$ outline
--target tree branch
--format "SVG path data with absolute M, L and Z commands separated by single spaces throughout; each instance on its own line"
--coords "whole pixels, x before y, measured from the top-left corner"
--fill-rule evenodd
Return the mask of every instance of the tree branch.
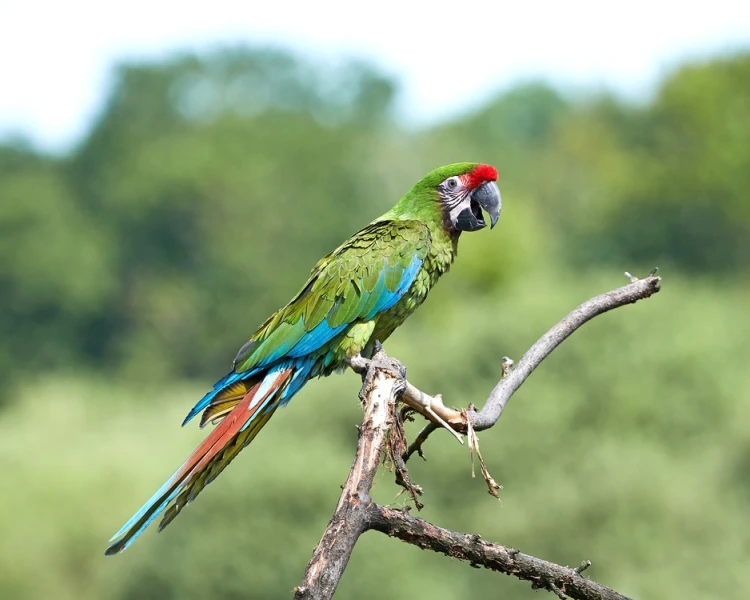
M 383 451 L 387 450 L 399 474 L 416 501 L 415 486 L 409 482 L 404 463 L 398 460 L 398 452 L 406 459 L 415 452 L 421 453 L 421 445 L 439 424 L 449 423 L 452 428 L 469 433 L 470 444 L 481 459 L 474 431 L 490 428 L 497 422 L 511 396 L 542 361 L 575 330 L 597 315 L 651 296 L 659 291 L 660 280 L 653 272 L 642 281 L 632 277 L 629 285 L 596 297 L 579 306 L 541 338 L 523 357 L 512 371 L 508 370 L 509 361 L 503 364 L 503 376 L 480 411 L 448 409 L 439 396 L 428 396 L 398 376 L 400 365 L 389 358 L 378 345 L 371 361 L 359 358 L 351 367 L 361 372 L 367 367 L 360 396 L 364 403 L 364 421 L 361 427 L 355 459 L 334 514 L 306 569 L 302 582 L 295 590 L 295 600 L 322 600 L 332 598 L 359 536 L 371 528 L 422 548 L 426 548 L 529 581 L 534 588 L 547 590 L 562 598 L 617 600 L 628 600 L 623 596 L 580 575 L 591 563 L 585 560 L 575 569 L 560 566 L 522 553 L 514 549 L 482 541 L 479 536 L 448 531 L 403 512 L 374 504 L 369 495 Z M 410 407 L 432 419 L 408 449 L 403 450 L 404 443 L 402 424 L 394 409 L 398 395 Z M 486 476 L 489 485 L 495 482 Z
M 316 600 L 330 598 L 334 593 L 359 536 L 366 530 L 368 523 L 366 508 L 372 503 L 369 494 L 379 465 L 387 431 L 391 423 L 399 379 L 393 371 L 378 369 L 373 373 L 362 378 L 365 380 L 361 394 L 365 402 L 363 423 L 359 430 L 359 438 L 354 462 L 332 518 L 307 567 L 301 583 L 295 590 L 294 600 Z M 381 348 L 373 358 L 385 362 L 388 358 Z
M 473 410 L 463 411 L 445 406 L 441 396 L 429 396 L 409 383 L 401 399 L 404 403 L 424 416 L 431 421 L 420 433 L 416 440 L 410 446 L 404 455 L 405 461 L 415 452 L 421 453 L 421 446 L 430 434 L 437 429 L 436 420 L 429 413 L 435 413 L 456 431 L 467 432 L 467 415 L 475 431 L 481 431 L 493 427 L 502 414 L 510 398 L 530 375 L 553 350 L 575 331 L 591 319 L 613 309 L 645 299 L 660 291 L 661 278 L 656 276 L 656 268 L 645 279 L 638 279 L 626 273 L 631 280 L 630 284 L 595 297 L 577 307 L 538 340 L 524 355 L 511 371 L 503 371 L 503 376 L 488 397 L 480 411 Z M 425 411 L 425 406 L 430 406 L 430 411 Z
M 411 515 L 404 511 L 372 504 L 369 508 L 371 528 L 423 549 L 428 549 L 462 560 L 469 561 L 471 566 L 481 566 L 532 582 L 533 587 L 553 591 L 558 590 L 568 597 L 583 600 L 594 598 L 604 600 L 629 600 L 624 596 L 583 576 L 577 569 L 565 567 L 522 553 L 518 550 L 487 542 L 476 535 L 455 532 L 444 529 Z
M 631 278 L 630 284 L 595 297 L 582 304 L 571 312 L 536 342 L 526 353 L 505 378 L 501 379 L 492 392 L 479 412 L 470 413 L 474 430 L 479 431 L 493 427 L 501 415 L 509 399 L 537 367 L 553 350 L 575 331 L 587 322 L 597 316 L 619 307 L 645 299 L 660 291 L 661 278 L 656 276 L 656 268 L 644 279 Z

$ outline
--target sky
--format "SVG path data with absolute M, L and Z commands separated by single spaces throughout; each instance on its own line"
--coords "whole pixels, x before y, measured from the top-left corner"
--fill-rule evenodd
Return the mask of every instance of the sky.
M 583 0 L 539 2 L 467 1 L 446 3 L 441 0 L 377 0 L 361 4 L 350 0 L 285 1 L 181 0 L 131 0 L 125 4 L 85 0 L 0 0 L 0 138 L 20 137 L 47 151 L 64 152 L 85 135 L 108 93 L 113 65 L 128 59 L 157 60 L 174 51 L 208 49 L 240 42 L 287 47 L 325 61 L 347 56 L 368 59 L 400 81 L 399 116 L 407 122 L 425 124 L 465 111 L 517 82 L 540 77 L 569 90 L 585 93 L 608 89 L 635 101 L 646 99 L 661 78 L 684 61 L 750 47 L 750 2 L 715 0 L 707 4 L 668 0 L 632 0 L 626 4 Z

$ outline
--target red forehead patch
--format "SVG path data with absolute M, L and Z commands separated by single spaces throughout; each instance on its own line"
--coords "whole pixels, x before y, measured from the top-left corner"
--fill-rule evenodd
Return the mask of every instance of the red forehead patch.
M 497 171 L 493 166 L 486 164 L 478 164 L 468 175 L 468 186 L 471 190 L 475 188 L 487 181 L 496 181 L 498 177 Z

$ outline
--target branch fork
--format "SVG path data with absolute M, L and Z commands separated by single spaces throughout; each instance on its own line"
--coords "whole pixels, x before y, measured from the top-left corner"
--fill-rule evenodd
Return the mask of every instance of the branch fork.
M 591 299 L 576 308 L 536 342 L 514 367 L 510 359 L 504 359 L 501 378 L 479 412 L 471 405 L 466 409 L 453 409 L 445 406 L 441 397 L 424 394 L 406 380 L 400 363 L 391 360 L 378 344 L 371 361 L 360 356 L 350 359 L 349 366 L 364 377 L 360 395 L 364 405 L 364 417 L 354 461 L 334 514 L 307 567 L 301 583 L 294 591 L 294 599 L 324 600 L 332 597 L 358 539 L 365 531 L 376 530 L 416 546 L 467 561 L 475 568 L 481 566 L 529 581 L 535 589 L 545 589 L 560 598 L 618 600 L 629 600 L 624 596 L 581 575 L 591 564 L 589 560 L 572 569 L 524 554 L 518 550 L 487 542 L 478 535 L 449 531 L 410 515 L 408 511 L 377 505 L 370 497 L 370 490 L 383 453 L 395 469 L 397 479 L 410 493 L 418 508 L 421 489 L 410 481 L 405 463 L 414 452 L 422 456 L 422 445 L 433 431 L 441 427 L 447 428 L 461 441 L 460 433 L 467 433 L 470 451 L 476 451 L 481 470 L 491 494 L 496 496 L 500 487 L 489 474 L 479 450 L 477 432 L 494 426 L 512 395 L 544 359 L 574 331 L 599 314 L 649 297 L 660 291 L 660 279 L 653 270 L 645 279 L 637 279 L 626 273 L 631 280 L 630 284 Z M 430 421 L 407 448 L 403 431 L 403 417 L 395 409 L 398 400 Z

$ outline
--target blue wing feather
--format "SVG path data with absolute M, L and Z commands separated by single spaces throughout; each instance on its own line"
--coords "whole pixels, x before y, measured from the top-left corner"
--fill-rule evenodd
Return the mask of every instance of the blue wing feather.
M 409 265 L 403 270 L 398 284 L 395 290 L 388 290 L 385 284 L 386 271 L 392 268 L 385 259 L 376 284 L 371 292 L 364 292 L 356 314 L 347 322 L 335 327 L 330 326 L 326 318 L 310 331 L 304 333 L 296 343 L 283 344 L 267 357 L 258 362 L 252 369 L 238 373 L 233 371 L 217 382 L 211 391 L 202 398 L 189 413 L 183 422 L 183 426 L 210 405 L 215 396 L 228 385 L 253 376 L 277 361 L 286 357 L 293 358 L 300 358 L 317 351 L 357 320 L 370 320 L 378 314 L 391 308 L 404 296 L 413 283 L 423 263 L 423 259 L 415 255 Z M 288 334 L 288 328 L 298 329 L 303 326 L 301 319 L 294 324 L 284 323 L 258 346 L 258 350 L 267 343 L 279 332 L 279 337 Z M 282 328 L 287 330 L 282 334 Z
M 299 357 L 313 352 L 319 349 L 351 324 L 349 323 L 344 323 L 337 327 L 331 328 L 325 319 L 314 328 L 305 334 L 302 338 L 292 349 L 288 354 L 290 357 Z

